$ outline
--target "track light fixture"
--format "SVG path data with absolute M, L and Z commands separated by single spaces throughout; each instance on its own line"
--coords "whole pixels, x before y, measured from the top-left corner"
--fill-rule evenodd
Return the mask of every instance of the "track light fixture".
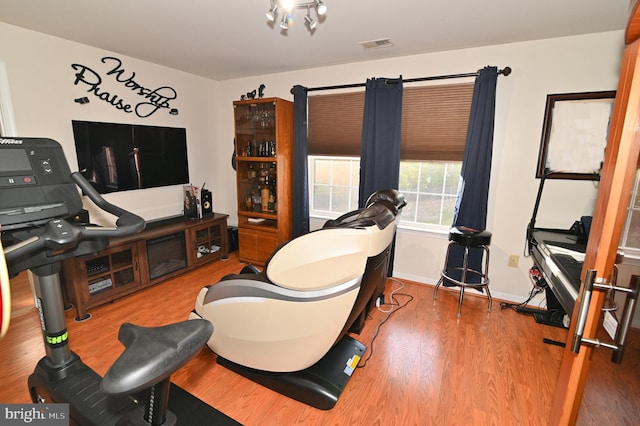
M 288 16 L 287 14 L 283 14 L 282 19 L 280 24 L 280 28 L 284 30 L 288 30 L 289 26 L 288 25 Z
M 275 18 L 277 11 L 278 7 L 272 0 L 271 5 L 271 7 L 270 8 L 266 14 L 267 19 L 272 22 L 276 19 Z
M 305 21 L 307 22 L 309 29 L 310 30 L 316 29 L 315 28 L 317 24 L 317 21 L 312 18 L 311 19 L 310 12 L 309 10 L 307 14 L 305 17 Z
M 294 19 L 293 14 L 296 9 L 307 9 L 307 13 L 304 18 L 307 27 L 310 32 L 314 31 L 321 17 L 326 14 L 327 7 L 322 0 L 305 1 L 289 0 L 270 0 L 270 7 L 267 12 L 266 16 L 269 22 L 275 22 L 279 11 L 282 13 L 282 17 L 279 26 L 283 31 L 287 31 L 290 25 L 294 25 Z M 311 18 L 311 9 L 314 9 L 318 19 Z

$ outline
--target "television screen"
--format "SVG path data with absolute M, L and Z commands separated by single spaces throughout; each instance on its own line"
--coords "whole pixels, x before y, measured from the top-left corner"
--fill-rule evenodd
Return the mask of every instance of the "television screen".
M 186 129 L 165 127 L 79 121 L 72 121 L 79 170 L 88 181 L 102 194 L 106 193 L 189 183 L 186 137 Z

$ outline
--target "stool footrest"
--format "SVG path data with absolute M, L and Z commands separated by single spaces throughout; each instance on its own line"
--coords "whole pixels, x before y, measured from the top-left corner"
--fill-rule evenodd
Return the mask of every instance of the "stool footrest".
M 481 277 L 481 281 L 476 283 L 470 282 L 466 282 L 456 279 L 444 272 L 441 273 L 442 278 L 458 286 L 471 287 L 487 287 L 490 281 L 488 277 L 476 270 L 471 269 L 467 269 L 466 274 L 472 273 Z M 464 272 L 462 268 L 449 268 L 448 271 L 455 270 L 459 270 Z

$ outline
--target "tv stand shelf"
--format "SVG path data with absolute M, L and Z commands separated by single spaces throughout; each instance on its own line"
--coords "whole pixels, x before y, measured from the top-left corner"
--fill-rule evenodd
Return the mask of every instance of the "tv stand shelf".
M 88 309 L 111 301 L 159 283 L 206 263 L 228 256 L 227 227 L 227 215 L 218 213 L 200 219 L 188 219 L 181 217 L 149 222 L 143 231 L 133 236 L 111 239 L 108 248 L 94 255 L 65 259 L 62 264 L 62 281 L 66 303 L 75 305 L 77 322 L 91 318 Z

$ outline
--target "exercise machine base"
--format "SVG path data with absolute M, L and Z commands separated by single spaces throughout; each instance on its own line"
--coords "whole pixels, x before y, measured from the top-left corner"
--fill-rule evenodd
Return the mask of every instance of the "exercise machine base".
M 329 410 L 334 407 L 366 349 L 365 345 L 347 335 L 342 338 L 324 357 L 315 364 L 301 371 L 280 373 L 274 372 L 267 372 L 250 368 L 240 365 L 221 357 L 217 357 L 217 363 L 261 385 L 293 399 L 322 410 Z

